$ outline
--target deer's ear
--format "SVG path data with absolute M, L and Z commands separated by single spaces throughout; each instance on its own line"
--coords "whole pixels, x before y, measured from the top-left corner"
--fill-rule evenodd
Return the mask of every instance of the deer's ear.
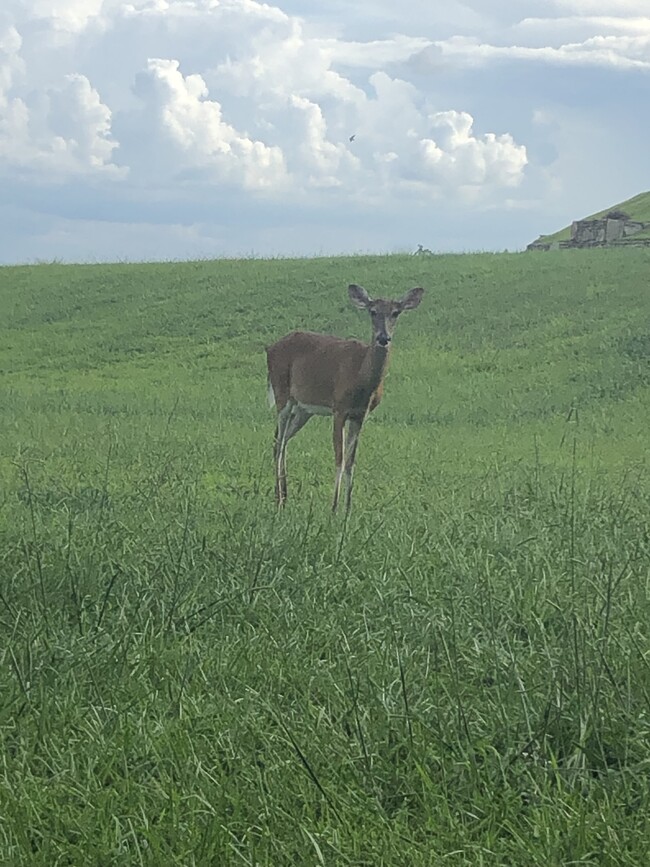
M 425 289 L 418 287 L 410 290 L 400 299 L 399 303 L 401 310 L 415 309 L 420 303 Z
M 360 309 L 367 309 L 372 302 L 372 301 L 365 289 L 360 286 L 352 283 L 348 288 L 348 293 L 353 304 Z

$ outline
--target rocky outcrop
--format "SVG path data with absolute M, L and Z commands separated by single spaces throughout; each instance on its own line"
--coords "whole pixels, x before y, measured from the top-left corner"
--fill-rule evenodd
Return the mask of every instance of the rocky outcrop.
M 555 249 L 612 246 L 650 246 L 650 238 L 635 238 L 634 236 L 650 228 L 650 223 L 646 223 L 632 220 L 624 212 L 616 210 L 608 213 L 605 217 L 598 219 L 582 220 L 574 221 L 571 226 L 571 236 L 570 240 L 547 242 L 540 238 L 527 246 L 527 250 L 532 251 L 537 250 L 546 251 Z

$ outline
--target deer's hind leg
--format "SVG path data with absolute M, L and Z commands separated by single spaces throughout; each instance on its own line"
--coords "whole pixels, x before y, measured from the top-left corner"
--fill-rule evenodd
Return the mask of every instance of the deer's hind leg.
M 287 495 L 286 468 L 285 456 L 286 444 L 286 433 L 291 418 L 293 407 L 292 403 L 286 403 L 279 412 L 275 431 L 274 446 L 274 459 L 276 475 L 276 501 L 279 506 L 283 506 Z
M 278 425 L 276 429 L 276 435 L 274 452 L 276 464 L 276 498 L 279 505 L 283 505 L 287 497 L 286 460 L 286 447 L 289 440 L 298 433 L 311 417 L 311 414 L 293 402 L 289 402 L 281 412 L 278 418 Z

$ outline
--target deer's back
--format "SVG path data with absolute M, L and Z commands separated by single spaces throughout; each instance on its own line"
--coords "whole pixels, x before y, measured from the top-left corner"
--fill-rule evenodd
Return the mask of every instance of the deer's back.
M 369 347 L 360 341 L 343 339 L 330 335 L 295 330 L 266 349 L 269 374 L 276 396 L 282 404 L 290 397 L 302 404 L 331 408 L 345 400 L 346 394 L 356 380 Z

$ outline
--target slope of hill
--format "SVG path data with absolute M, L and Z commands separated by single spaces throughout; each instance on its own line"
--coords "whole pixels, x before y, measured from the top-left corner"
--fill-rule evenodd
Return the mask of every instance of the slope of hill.
M 650 648 L 649 249 L 576 251 L 572 256 L 471 255 L 0 268 L 0 864 L 286 865 L 474 865 L 593 864 L 639 867 L 650 853 L 650 776 L 648 772 Z M 273 507 L 273 413 L 267 406 L 264 346 L 295 327 L 363 337 L 370 325 L 346 298 L 350 281 L 386 297 L 424 285 L 423 304 L 399 320 L 384 399 L 361 435 L 353 511 L 332 519 L 329 507 L 334 478 L 330 421 L 316 418 L 288 445 L 289 503 L 281 514 Z
M 627 200 L 580 219 L 589 220 L 603 219 L 611 211 L 622 211 L 632 220 L 650 224 L 650 191 L 637 195 Z M 571 226 L 569 225 L 554 233 L 540 236 L 538 240 L 541 243 L 550 243 L 569 240 L 571 236 Z M 650 237 L 650 228 L 634 236 L 638 239 Z

